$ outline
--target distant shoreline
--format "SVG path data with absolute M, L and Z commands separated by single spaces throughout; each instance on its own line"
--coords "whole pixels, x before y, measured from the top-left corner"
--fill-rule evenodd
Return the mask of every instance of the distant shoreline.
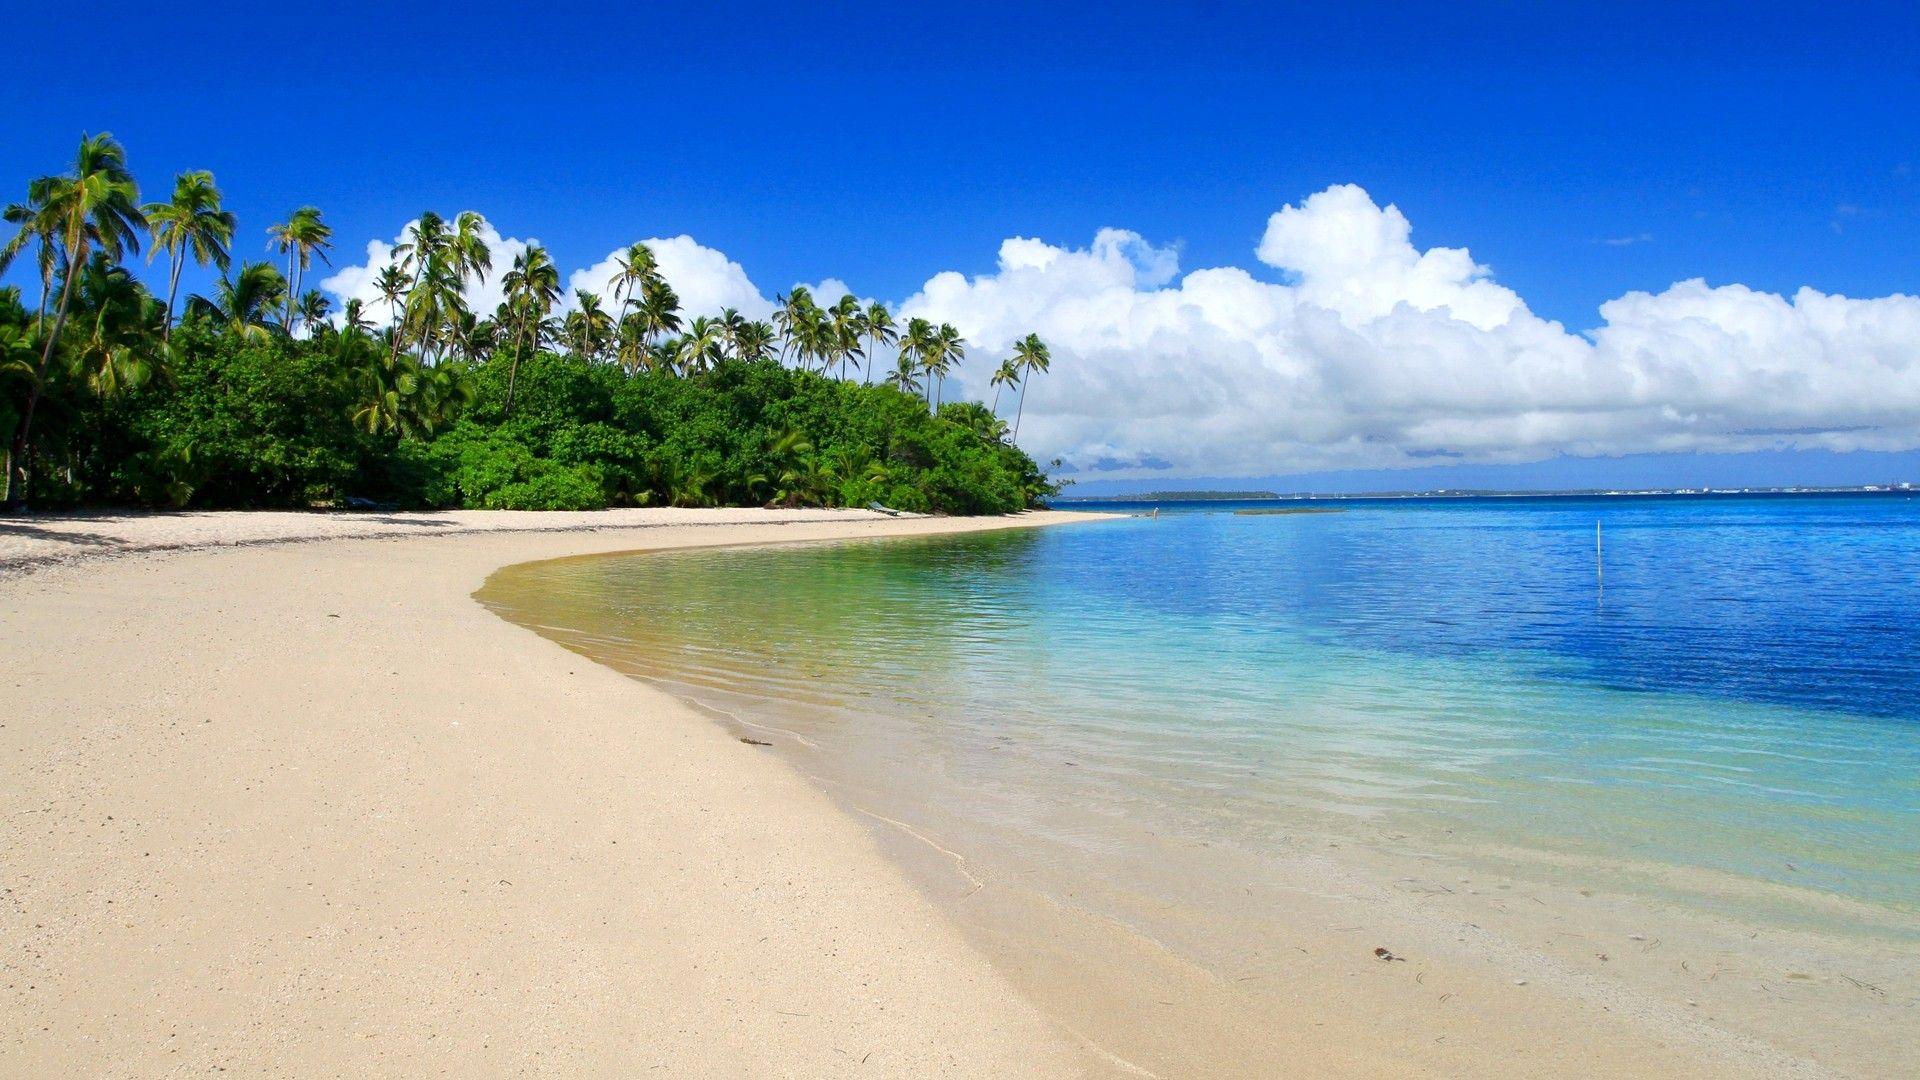
M 1047 500 L 1050 506 L 1224 502 L 1316 502 L 1585 499 L 1811 497 L 1860 496 L 1920 496 L 1920 484 L 1900 483 L 1843 487 L 1793 487 L 1528 490 L 1453 490 L 1347 493 L 1164 492 L 1103 496 L 1062 496 Z

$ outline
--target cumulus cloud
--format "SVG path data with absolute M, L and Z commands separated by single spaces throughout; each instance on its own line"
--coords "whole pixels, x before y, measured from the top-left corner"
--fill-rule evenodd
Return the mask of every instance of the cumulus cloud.
M 1859 300 L 1802 289 L 1790 297 L 1691 280 L 1657 293 L 1633 292 L 1600 307 L 1601 325 L 1584 335 L 1539 317 L 1463 248 L 1415 248 L 1406 216 L 1353 185 L 1335 186 L 1272 215 L 1255 255 L 1284 280 L 1271 283 L 1235 266 L 1178 273 L 1176 253 L 1130 232 L 1103 229 L 1086 248 L 1063 248 L 1024 238 L 1003 242 L 996 270 L 979 276 L 939 273 L 903 305 L 907 312 L 954 323 L 982 355 L 1003 355 L 1016 338 L 1035 331 L 1052 346 L 1054 369 L 1031 387 L 1021 440 L 1040 453 L 1110 475 L 1249 474 L 1458 461 L 1513 462 L 1554 456 L 1779 448 L 1902 449 L 1920 446 L 1920 299 L 1904 296 Z M 969 393 L 983 393 L 990 363 L 972 363 L 961 373 Z
M 1246 475 L 1455 462 L 1519 462 L 1554 456 L 1798 448 L 1898 450 L 1920 447 L 1920 297 L 1856 299 L 1804 289 L 1788 296 L 1689 279 L 1657 293 L 1633 292 L 1600 306 L 1598 325 L 1579 333 L 1539 316 L 1464 248 L 1417 248 L 1406 215 L 1353 186 L 1340 184 L 1272 214 L 1254 254 L 1267 273 L 1230 266 L 1181 271 L 1178 250 L 1125 229 L 1101 229 L 1084 248 L 1019 237 L 1002 241 L 994 270 L 974 276 L 941 271 L 896 307 L 900 314 L 954 323 L 970 342 L 968 359 L 955 375 L 962 391 L 985 400 L 988 375 L 1017 339 L 1036 332 L 1052 347 L 1053 371 L 1034 380 L 1025 409 L 1021 442 L 1037 453 L 1104 476 Z M 691 317 L 732 306 L 755 318 L 771 312 L 774 302 L 726 255 L 682 236 L 649 241 Z M 392 245 L 374 242 L 365 265 L 341 270 L 322 284 L 340 296 L 360 296 L 376 321 L 385 315 L 370 284 Z M 496 243 L 495 275 L 471 288 L 486 309 L 499 301 L 496 280 L 525 242 L 505 238 Z M 605 292 L 612 255 L 570 276 L 570 286 Z M 830 278 L 813 289 L 823 304 L 851 289 Z
M 714 315 L 731 306 L 752 320 L 770 315 L 775 305 L 752 283 L 743 267 L 719 251 L 701 245 L 685 234 L 675 237 L 644 240 L 655 254 L 660 274 L 674 289 L 687 316 Z M 576 290 L 595 292 L 610 301 L 613 280 L 617 272 L 616 258 L 626 250 L 622 248 L 609 253 L 606 258 L 592 266 L 575 272 L 568 278 L 569 297 Z
M 655 254 L 660 273 L 677 292 L 686 315 L 713 315 L 730 306 L 751 318 L 761 318 L 772 312 L 774 305 L 751 281 L 743 268 L 720 251 L 701 245 L 688 235 L 644 240 Z M 360 299 L 369 322 L 381 326 L 392 314 L 374 284 L 379 272 L 392 261 L 392 250 L 410 234 L 414 222 L 407 223 L 392 241 L 369 241 L 360 264 L 346 266 L 321 282 L 321 287 L 341 300 Z M 490 222 L 480 232 L 491 251 L 492 270 L 468 283 L 463 293 L 471 310 L 490 314 L 504 299 L 503 279 L 516 258 L 539 240 L 501 236 Z M 616 257 L 624 252 L 624 246 L 590 266 L 566 275 L 562 308 L 572 308 L 576 289 L 599 293 L 605 305 L 610 306 Z
M 348 299 L 360 299 L 365 317 L 374 327 L 389 323 L 394 313 L 375 285 L 379 273 L 393 262 L 393 249 L 409 239 L 418 219 L 405 223 L 392 241 L 371 240 L 366 244 L 364 262 L 342 267 L 319 284 L 322 289 L 334 295 L 343 307 Z M 539 244 L 538 239 L 504 238 L 489 221 L 478 231 L 490 250 L 491 271 L 468 282 L 463 293 L 470 310 L 490 314 L 504 299 L 503 279 L 517 257 L 525 253 L 528 247 Z

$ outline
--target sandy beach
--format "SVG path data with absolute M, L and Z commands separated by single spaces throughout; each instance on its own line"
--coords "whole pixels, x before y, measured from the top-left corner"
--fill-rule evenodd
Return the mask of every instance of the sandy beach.
M 576 514 L 193 514 L 0 520 L 0 863 L 0 1074 L 27 1076 L 286 1075 L 1107 1076 L 1552 1076 L 1614 1076 L 1825 1075 L 1813 1061 L 1732 1042 L 1685 1015 L 1652 1015 L 1543 953 L 1509 956 L 1455 931 L 1480 915 L 1416 916 L 1400 888 L 1331 873 L 1264 899 L 1244 976 L 1225 980 L 1138 934 L 1018 888 L 957 888 L 950 859 L 825 792 L 787 747 L 754 745 L 663 691 L 590 661 L 487 611 L 472 594 L 503 565 L 619 551 L 911 535 L 1073 523 L 1083 515 L 1031 514 L 1014 519 L 889 518 L 858 511 L 659 510 Z M 1377 943 L 1415 952 L 1411 964 L 1374 960 Z
M 639 510 L 589 515 L 197 515 L 36 520 L 0 523 L 0 647 L 9 660 L 0 692 L 0 1072 L 10 1076 L 305 1075 L 1068 1075 L 1086 1054 L 1021 996 L 880 856 L 866 832 L 778 760 L 645 686 L 589 663 L 487 613 L 468 595 L 505 562 L 605 551 L 1036 525 L 1062 519 L 889 519 L 870 513 Z

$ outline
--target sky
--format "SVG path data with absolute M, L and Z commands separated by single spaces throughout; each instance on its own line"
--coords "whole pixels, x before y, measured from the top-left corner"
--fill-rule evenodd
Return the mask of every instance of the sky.
M 1623 474 L 1670 484 L 1920 479 L 1920 96 L 1920 13 L 1898 5 L 1237 5 L 543 5 L 534 16 L 488 2 L 428 11 L 104 2 L 74 13 L 44 4 L 9 16 L 16 49 L 0 97 L 0 195 L 64 164 L 82 131 L 113 131 L 152 198 L 182 169 L 211 168 L 242 222 L 241 255 L 265 258 L 265 227 L 299 204 L 320 205 L 337 232 L 333 266 L 313 275 L 339 297 L 353 295 L 420 210 L 484 212 L 504 244 L 543 242 L 575 285 L 594 288 L 610 253 L 636 239 L 660 240 L 667 273 L 689 304 L 763 305 L 798 282 L 853 293 L 957 324 L 973 344 L 955 391 L 986 396 L 985 377 L 1016 336 L 1039 331 L 1056 357 L 1023 406 L 1021 441 L 1089 492 L 1227 478 L 1399 486 L 1611 486 Z

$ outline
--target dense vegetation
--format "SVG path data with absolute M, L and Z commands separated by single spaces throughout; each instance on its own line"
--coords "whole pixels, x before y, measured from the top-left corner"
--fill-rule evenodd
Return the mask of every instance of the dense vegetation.
M 869 505 L 955 514 L 1014 512 L 1057 489 L 1015 443 L 1027 380 L 1048 368 L 1047 347 L 1031 335 L 996 367 L 994 405 L 939 401 L 943 379 L 966 355 L 955 328 L 913 318 L 898 328 L 886 307 L 845 297 L 823 308 L 801 287 L 782 297 L 770 321 L 748 320 L 732 310 L 687 319 L 645 244 L 627 248 L 610 297 L 579 291 L 562 310 L 559 270 L 537 245 L 502 269 L 506 300 L 489 314 L 468 310 L 469 285 L 493 270 L 478 214 L 422 215 L 378 279 L 386 325 L 374 326 L 356 299 L 337 312 L 303 277 L 332 244 L 320 211 L 306 206 L 267 231 L 286 266 L 231 260 L 236 223 L 208 172 L 181 174 L 168 201 L 142 205 L 121 148 L 106 134 L 83 140 L 72 172 L 38 179 L 4 217 L 18 228 L 0 251 L 0 270 L 30 255 L 39 287 L 38 307 L 27 309 L 19 288 L 0 289 L 0 433 L 6 433 L 7 503 L 310 508 L 368 503 L 424 507 L 574 509 L 621 505 Z M 187 260 L 221 271 L 211 295 L 178 296 Z M 130 264 L 145 240 L 164 271 L 149 288 Z M 1019 391 L 1012 431 L 996 414 L 1001 390 Z M 877 385 L 872 372 L 887 351 L 893 365 Z

